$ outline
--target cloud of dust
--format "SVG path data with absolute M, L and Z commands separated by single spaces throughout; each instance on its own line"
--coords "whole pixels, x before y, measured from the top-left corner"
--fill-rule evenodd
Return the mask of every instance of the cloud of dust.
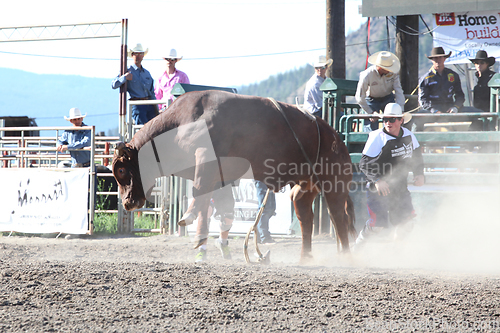
M 359 250 L 353 251 L 352 262 L 354 266 L 395 269 L 421 269 L 440 270 L 469 273 L 494 274 L 500 273 L 500 265 L 498 259 L 500 251 L 500 220 L 497 213 L 500 196 L 500 192 L 479 193 L 473 192 L 465 192 L 451 196 L 449 201 L 441 205 L 430 218 L 416 219 L 413 230 L 405 239 L 395 241 L 392 233 L 382 239 L 374 239 Z
M 361 248 L 355 249 L 351 256 L 337 255 L 335 245 L 329 245 L 328 249 L 316 245 L 313 239 L 313 252 L 316 264 L 330 266 L 334 265 L 372 268 L 395 269 L 416 269 L 487 274 L 500 274 L 500 265 L 498 259 L 500 252 L 500 221 L 497 210 L 500 200 L 500 192 L 464 192 L 460 194 L 454 194 L 449 201 L 443 204 L 430 217 L 416 219 L 413 230 L 406 238 L 399 240 L 394 240 L 393 231 L 385 235 L 370 240 Z

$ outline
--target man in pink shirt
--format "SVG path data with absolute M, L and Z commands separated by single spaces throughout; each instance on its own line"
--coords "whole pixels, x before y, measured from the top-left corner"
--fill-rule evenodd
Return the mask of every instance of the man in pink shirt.
M 163 74 L 159 79 L 155 89 L 156 100 L 168 100 L 170 101 L 168 105 L 170 105 L 173 100 L 173 96 L 171 93 L 173 86 L 177 83 L 190 83 L 188 76 L 183 72 L 176 69 L 176 63 L 182 59 L 182 56 L 178 56 L 175 49 L 171 49 L 169 55 L 163 58 L 167 61 L 167 66 L 166 70 Z

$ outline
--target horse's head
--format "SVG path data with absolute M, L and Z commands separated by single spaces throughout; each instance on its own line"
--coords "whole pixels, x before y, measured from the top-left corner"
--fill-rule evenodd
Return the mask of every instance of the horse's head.
M 123 206 L 126 210 L 132 210 L 140 208 L 143 206 L 146 200 L 141 180 L 139 169 L 138 153 L 137 149 L 131 147 L 130 145 L 123 142 L 116 143 L 112 166 L 113 174 L 118 184 L 119 192 L 122 200 Z

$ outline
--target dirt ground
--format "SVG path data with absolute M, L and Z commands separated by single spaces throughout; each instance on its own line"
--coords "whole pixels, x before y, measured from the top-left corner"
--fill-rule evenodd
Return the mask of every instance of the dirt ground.
M 211 240 L 208 246 L 209 260 L 202 264 L 193 264 L 195 252 L 188 237 L 163 236 L 141 237 L 90 237 L 77 239 L 7 236 L 0 237 L 0 332 L 275 332 L 279 331 L 314 332 L 500 332 L 500 269 L 498 233 L 481 238 L 482 247 L 473 252 L 470 247 L 452 247 L 441 239 L 437 242 L 422 236 L 425 231 L 416 227 L 410 238 L 403 242 L 395 242 L 388 238 L 373 242 L 349 255 L 337 255 L 335 242 L 327 236 L 316 237 L 313 242 L 314 263 L 298 265 L 301 242 L 299 238 L 277 238 L 277 244 L 262 246 L 262 250 L 271 249 L 271 265 L 247 264 L 242 253 L 243 238 L 230 239 L 233 260 L 224 262 Z

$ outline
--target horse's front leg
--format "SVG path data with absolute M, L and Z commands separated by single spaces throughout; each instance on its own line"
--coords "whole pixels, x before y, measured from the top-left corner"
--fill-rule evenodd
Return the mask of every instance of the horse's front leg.
M 192 213 L 198 215 L 198 221 L 197 232 L 194 241 L 194 247 L 195 249 L 204 244 L 207 240 L 209 231 L 208 218 L 208 208 L 215 185 L 220 179 L 220 173 L 218 161 L 214 159 L 213 153 L 209 154 L 211 150 L 201 147 L 203 148 L 197 148 L 195 154 L 196 161 L 194 178 L 193 183 L 193 198 Z

